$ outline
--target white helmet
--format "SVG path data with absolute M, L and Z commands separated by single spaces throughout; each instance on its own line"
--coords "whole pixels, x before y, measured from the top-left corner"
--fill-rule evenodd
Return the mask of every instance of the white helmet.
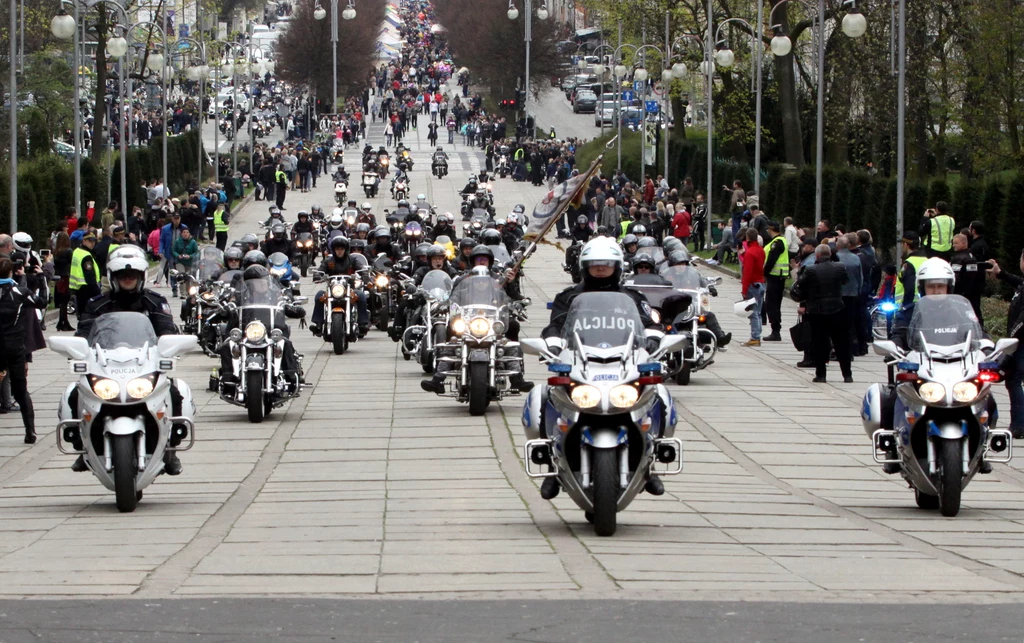
M 368 213 L 372 210 L 372 205 L 368 202 L 364 202 L 361 206 L 361 210 L 364 212 Z
M 510 212 L 507 216 L 506 218 L 509 223 L 514 223 L 518 222 L 518 214 L 515 212 Z
M 30 251 L 34 239 L 28 233 L 22 232 L 16 232 L 12 237 L 15 249 L 26 253 Z
M 335 207 L 332 211 L 332 217 L 335 215 L 340 216 L 344 216 L 344 209 L 340 207 Z
M 932 281 L 941 281 L 946 283 L 948 294 L 952 294 L 953 287 L 955 282 L 955 275 L 949 263 L 941 258 L 933 257 L 923 262 L 916 274 L 916 283 L 919 294 L 925 296 L 925 282 Z
M 733 309 L 734 314 L 747 319 L 756 306 L 756 299 L 751 298 L 746 300 L 741 300 L 735 303 Z
M 138 273 L 138 280 L 134 292 L 141 292 L 144 286 L 148 262 L 146 256 L 142 250 L 134 245 L 121 245 L 111 253 L 107 261 L 107 272 L 111 289 L 115 292 L 120 292 L 121 287 L 117 278 L 118 274 L 127 271 L 133 271 Z
M 422 193 L 421 193 L 417 195 L 417 200 L 422 201 L 426 201 L 426 195 Z
M 611 265 L 622 271 L 624 264 L 624 258 L 622 250 L 614 239 L 607 237 L 597 237 L 588 242 L 581 251 L 579 260 L 581 269 L 585 272 L 590 265 Z

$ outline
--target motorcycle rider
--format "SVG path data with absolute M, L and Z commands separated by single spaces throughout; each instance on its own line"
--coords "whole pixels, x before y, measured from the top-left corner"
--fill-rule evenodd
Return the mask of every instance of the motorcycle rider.
M 482 209 L 487 211 L 490 218 L 494 218 L 495 211 L 488 198 L 486 190 L 478 188 L 469 206 L 469 213 L 472 214 L 473 210 L 478 209 Z
M 122 245 L 111 252 L 107 262 L 107 272 L 110 289 L 107 293 L 92 298 L 83 308 L 75 336 L 88 338 L 96 318 L 112 312 L 137 312 L 146 315 L 153 327 L 154 332 L 158 337 L 177 333 L 169 303 L 164 296 L 145 288 L 145 281 L 148 261 L 144 252 L 135 245 Z M 180 474 L 182 467 L 174 451 L 166 451 L 165 456 L 165 472 L 172 476 Z M 173 415 L 181 415 L 183 397 L 172 379 L 170 390 Z M 78 412 L 78 392 L 76 387 L 71 393 L 67 401 L 75 417 Z M 78 472 L 87 470 L 83 455 L 72 465 L 72 470 Z
M 624 251 L 624 261 L 628 263 L 632 262 L 634 256 L 638 250 L 638 242 L 639 240 L 635 234 L 626 234 L 622 240 L 622 247 Z
M 311 220 L 308 212 L 304 210 L 300 210 L 297 214 L 297 222 L 291 227 L 291 236 L 293 240 L 301 233 L 305 233 L 314 234 L 315 229 Z
M 589 220 L 587 216 L 582 214 L 577 217 L 576 225 L 571 230 L 571 238 L 585 244 L 592 238 L 594 233 L 589 224 Z
M 321 263 L 319 269 L 328 276 L 353 275 L 358 271 L 360 265 L 352 260 L 349 253 L 350 241 L 344 237 L 339 236 L 330 241 L 330 252 Z M 309 327 L 313 334 L 319 336 L 325 315 L 326 294 L 324 290 L 316 292 L 314 309 Z M 365 335 L 369 327 L 369 317 L 366 294 L 363 289 L 355 290 L 357 296 L 357 307 L 358 315 L 357 320 L 360 335 Z
M 443 150 L 442 146 L 438 145 L 432 156 L 432 172 L 436 174 L 436 169 L 439 167 L 448 165 L 448 156 Z
M 446 212 L 438 215 L 436 224 L 426 238 L 432 242 L 441 236 L 445 236 L 454 242 L 458 241 L 457 231 L 452 224 L 453 218 L 450 213 Z
M 402 255 L 401 248 L 391 242 L 391 230 L 386 226 L 378 226 L 374 232 L 373 244 L 369 248 L 368 253 L 370 257 L 376 257 L 381 254 L 385 254 L 388 258 L 397 263 L 401 259 Z
M 725 333 L 717 319 L 717 315 L 712 311 L 705 311 L 703 315 L 705 319 L 704 326 L 714 334 L 720 351 L 725 351 L 732 338 L 732 332 Z M 667 266 L 691 265 L 692 257 L 684 246 L 669 253 L 667 260 Z M 700 284 L 702 288 L 707 288 L 712 297 L 718 297 L 717 287 L 710 284 L 706 277 L 701 273 L 700 278 Z
M 281 209 L 275 205 L 269 206 L 269 217 L 264 222 L 264 227 L 270 228 L 276 223 L 284 223 L 283 215 Z
M 471 252 L 469 258 L 473 268 L 456 279 L 453 283 L 453 290 L 461 280 L 469 276 L 480 274 L 486 274 L 502 283 L 505 290 L 510 299 L 516 301 L 524 299 L 519 291 L 510 287 L 512 282 L 510 273 L 498 273 L 495 267 L 493 251 L 487 246 L 477 245 Z M 421 381 L 421 388 L 425 391 L 440 394 L 444 394 L 444 374 L 435 373 L 433 377 Z M 535 383 L 525 380 L 522 373 L 509 376 L 509 382 L 512 389 L 524 393 L 528 392 L 533 389 Z M 521 327 L 519 321 L 510 314 L 505 337 L 514 342 L 519 341 Z
M 405 191 L 408 192 L 410 182 L 408 175 L 401 165 L 396 171 L 391 183 L 390 191 L 393 198 L 395 197 L 396 189 L 396 184 L 400 181 L 404 181 L 405 185 Z
M 366 223 L 360 223 L 356 225 L 354 232 L 355 233 L 352 239 L 358 239 L 366 241 L 371 231 L 371 226 Z
M 658 331 L 655 335 L 661 334 L 661 327 L 650 318 L 652 310 L 645 296 L 637 291 L 622 286 L 620 282 L 625 265 L 623 251 L 615 241 L 607 237 L 599 237 L 588 242 L 581 252 L 580 261 L 582 280 L 579 284 L 570 287 L 557 294 L 552 304 L 549 324 L 543 330 L 541 335 L 546 341 L 551 351 L 556 354 L 561 353 L 560 342 L 563 328 L 571 305 L 578 295 L 589 292 L 621 292 L 631 297 L 635 303 L 644 327 Z M 546 499 L 553 499 L 561 489 L 557 477 L 546 477 L 541 488 L 541 496 Z M 664 486 L 659 477 L 651 473 L 645 488 L 647 492 L 655 496 L 664 494 Z M 656 350 L 659 341 L 655 336 L 647 339 L 648 351 Z
M 288 240 L 285 225 L 278 223 L 271 228 L 271 234 L 261 245 L 261 251 L 267 256 L 280 252 L 289 255 L 292 243 Z
M 414 222 L 419 222 L 419 219 L 411 209 L 409 201 L 405 199 L 402 199 L 397 202 L 396 208 L 393 214 L 404 223 Z
M 372 212 L 372 205 L 368 202 L 364 202 L 360 207 L 360 213 L 357 219 L 358 223 L 366 224 L 372 227 L 376 227 L 376 219 Z
M 475 195 L 478 190 L 478 183 L 477 178 L 474 174 L 469 180 L 465 187 L 458 193 L 462 196 L 469 195 Z
M 424 193 L 419 193 L 416 198 L 417 199 L 414 205 L 424 218 L 429 217 L 431 211 L 433 206 L 428 202 Z
M 459 241 L 458 248 L 458 254 L 456 258 L 453 262 L 453 266 L 461 273 L 469 272 L 473 266 L 470 257 L 473 249 L 478 245 L 476 240 L 468 236 L 463 238 Z
M 240 238 L 241 248 L 243 255 L 248 252 L 258 249 L 259 243 L 257 236 L 252 233 L 247 233 Z
M 417 285 L 421 284 L 426 274 L 434 270 L 441 270 L 453 278 L 458 277 L 458 272 L 448 264 L 446 252 L 443 247 L 435 244 L 426 248 L 426 264 L 416 269 L 413 278 Z

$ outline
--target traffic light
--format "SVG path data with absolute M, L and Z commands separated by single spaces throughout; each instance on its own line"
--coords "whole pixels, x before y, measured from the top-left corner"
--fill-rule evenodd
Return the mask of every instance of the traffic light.
M 500 102 L 499 107 L 503 110 L 516 110 L 516 103 L 515 99 L 506 99 L 501 101 Z
M 521 89 L 516 89 L 516 109 L 524 109 L 526 104 L 526 94 L 525 90 Z

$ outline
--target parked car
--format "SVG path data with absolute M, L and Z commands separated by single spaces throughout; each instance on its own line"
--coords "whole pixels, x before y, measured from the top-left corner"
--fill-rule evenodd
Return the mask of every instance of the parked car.
M 582 85 L 591 84 L 597 81 L 596 75 L 582 75 L 578 74 L 565 80 L 563 80 L 562 87 L 566 94 L 566 98 L 571 102 L 573 98 L 573 91 L 577 85 Z
M 595 93 L 587 89 L 581 89 L 576 93 L 573 105 L 573 113 L 589 113 L 595 111 L 597 104 L 597 97 Z
M 600 128 L 603 124 L 610 126 L 616 124 L 616 113 L 617 105 L 615 100 L 610 100 L 606 99 L 598 103 L 595 107 L 595 126 Z

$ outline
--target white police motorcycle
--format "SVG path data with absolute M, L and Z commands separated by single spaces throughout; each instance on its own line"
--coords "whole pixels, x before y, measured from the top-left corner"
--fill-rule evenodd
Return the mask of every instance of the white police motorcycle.
M 191 449 L 194 442 L 194 418 L 196 411 L 190 388 L 182 379 L 172 380 L 168 374 L 174 370 L 176 357 L 195 348 L 198 342 L 196 335 L 166 335 L 158 339 L 148 318 L 140 312 L 108 313 L 95 319 L 88 338 L 56 336 L 49 338 L 49 348 L 68 358 L 78 381 L 68 385 L 58 408 L 57 444 L 62 453 L 81 455 L 86 465 L 104 486 L 115 493 L 117 509 L 122 512 L 133 512 L 145 489 L 164 470 L 166 453 Z M 173 414 L 171 387 L 176 388 L 182 399 L 181 415 Z
M 994 344 L 984 338 L 976 316 L 968 300 L 958 295 L 925 296 L 917 302 L 907 330 L 908 351 L 903 350 L 893 341 L 875 339 L 874 351 L 885 357 L 890 370 L 891 385 L 877 383 L 868 388 L 863 399 L 862 418 L 865 430 L 872 440 L 874 461 L 898 470 L 914 491 L 917 505 L 924 509 L 939 509 L 944 516 L 955 516 L 959 512 L 962 492 L 978 471 L 983 462 L 1008 462 L 1012 456 L 1012 434 L 1008 430 L 995 428 L 997 413 L 991 394 L 991 384 L 1000 380 L 998 359 L 1017 350 L 1017 339 L 1001 339 Z
M 540 355 L 551 373 L 546 385 L 537 387 L 527 396 L 522 421 L 528 438 L 523 451 L 530 477 L 555 477 L 592 523 L 598 536 L 612 536 L 617 529 L 617 512 L 624 510 L 643 488 L 651 474 L 676 474 L 682 472 L 682 443 L 674 434 L 677 417 L 672 398 L 662 381 L 660 359 L 686 342 L 684 335 L 662 336 L 659 347 L 649 354 L 645 347 L 645 330 L 633 299 L 622 292 L 587 292 L 576 296 L 568 312 L 560 339 L 522 339 L 523 352 Z M 655 462 L 673 466 L 666 470 L 655 470 Z M 548 470 L 532 470 L 531 463 Z

